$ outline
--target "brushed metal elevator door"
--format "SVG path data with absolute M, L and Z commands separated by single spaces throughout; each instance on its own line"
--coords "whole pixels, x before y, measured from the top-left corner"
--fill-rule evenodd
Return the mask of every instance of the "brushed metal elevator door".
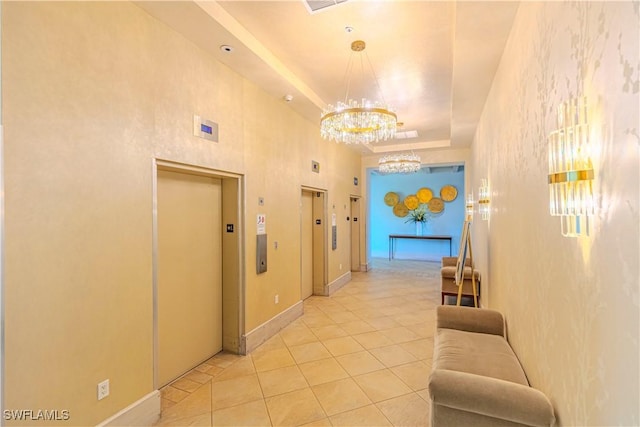
M 222 347 L 222 186 L 220 179 L 169 171 L 159 170 L 157 191 L 158 243 L 158 377 L 159 386 L 167 384 L 220 351 Z
M 302 191 L 301 228 L 302 226 L 301 235 L 301 299 L 305 299 L 313 294 L 313 220 L 313 193 L 308 191 Z

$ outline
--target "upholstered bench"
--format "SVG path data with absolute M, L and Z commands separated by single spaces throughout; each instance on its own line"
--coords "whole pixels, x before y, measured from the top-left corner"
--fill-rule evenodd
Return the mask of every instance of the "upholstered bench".
M 441 292 L 442 304 L 445 304 L 445 296 L 458 296 L 458 287 L 455 280 L 457 257 L 443 257 L 441 263 Z M 462 288 L 462 296 L 467 297 L 473 297 L 473 292 L 471 274 L 471 261 L 468 257 L 465 261 L 465 268 Z M 477 271 L 473 271 L 476 278 L 476 286 L 478 305 L 480 304 L 480 273 Z
M 485 426 L 489 427 L 538 426 L 552 426 L 555 422 L 554 410 L 548 398 L 540 391 L 530 387 L 524 371 L 506 339 L 503 316 L 497 311 L 458 306 L 438 306 L 436 310 L 436 333 L 434 341 L 433 367 L 428 386 L 431 399 L 431 427 L 454 426 Z

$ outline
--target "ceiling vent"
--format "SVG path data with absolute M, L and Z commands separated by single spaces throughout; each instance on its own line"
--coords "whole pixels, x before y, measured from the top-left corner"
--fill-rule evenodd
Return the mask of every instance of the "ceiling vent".
M 414 131 L 410 131 L 396 132 L 395 137 L 397 139 L 405 139 L 416 138 L 418 135 L 417 131 L 413 130 Z
M 311 14 L 315 13 L 319 11 L 325 10 L 330 7 L 346 2 L 348 0 L 303 0 L 304 3 L 307 9 Z

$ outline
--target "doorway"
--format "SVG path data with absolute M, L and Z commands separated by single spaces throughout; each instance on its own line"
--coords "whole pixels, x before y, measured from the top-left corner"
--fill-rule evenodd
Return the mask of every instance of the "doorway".
M 240 319 L 241 296 L 240 233 L 240 178 L 217 173 L 209 170 L 156 160 L 154 211 L 154 382 L 157 389 L 177 378 L 224 349 L 234 353 L 241 353 L 240 338 L 243 325 Z
M 305 299 L 312 295 L 327 295 L 326 282 L 327 273 L 326 252 L 327 239 L 326 234 L 326 221 L 325 192 L 320 190 L 303 188 L 301 194 L 301 300 Z

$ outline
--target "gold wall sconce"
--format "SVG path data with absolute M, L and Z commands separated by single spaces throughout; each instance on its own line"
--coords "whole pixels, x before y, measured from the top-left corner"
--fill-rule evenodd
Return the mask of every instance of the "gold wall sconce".
M 594 173 L 592 159 L 592 145 L 590 140 L 586 97 L 572 99 L 559 105 L 557 109 L 557 129 L 551 132 L 548 137 L 549 171 L 548 181 L 550 196 L 550 214 L 561 218 L 561 231 L 563 236 L 573 237 L 580 236 L 588 236 L 590 227 L 589 217 L 594 214 L 594 204 L 593 185 Z
M 475 203 L 473 197 L 473 193 L 469 193 L 466 198 L 466 203 L 465 207 L 466 213 L 466 217 L 467 221 L 472 221 L 474 212 L 474 205 Z
M 478 212 L 481 216 L 483 220 L 488 220 L 490 213 L 490 190 L 486 179 L 481 179 L 481 185 L 479 189 L 478 202 L 477 200 L 478 206 Z

